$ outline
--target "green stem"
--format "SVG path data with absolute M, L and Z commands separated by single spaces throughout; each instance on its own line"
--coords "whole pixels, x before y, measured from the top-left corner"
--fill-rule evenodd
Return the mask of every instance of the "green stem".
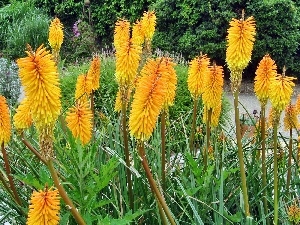
M 246 217 L 250 217 L 250 213 L 248 197 L 247 189 L 246 176 L 245 172 L 244 159 L 242 145 L 241 127 L 240 126 L 238 100 L 238 90 L 235 90 L 234 93 L 234 102 L 235 116 L 236 130 L 236 134 L 238 151 L 239 165 L 240 169 L 241 183 L 243 196 L 245 213 Z
M 36 149 L 25 139 L 23 131 L 22 131 L 21 135 L 21 139 L 22 141 L 25 145 L 36 157 L 46 165 L 47 163 L 46 161 Z
M 264 214 L 267 215 L 268 213 L 268 204 L 266 196 L 267 196 L 267 176 L 266 157 L 266 130 L 265 109 L 265 105 L 262 105 L 261 108 L 261 129 L 262 147 L 262 184 L 263 194 L 263 198 Z M 267 224 L 269 224 L 269 218 L 267 218 Z
M 156 199 L 158 206 L 159 212 L 161 219 L 163 225 L 168 225 L 169 224 L 163 209 L 162 208 L 161 204 L 160 203 L 157 199 L 156 197 Z
M 194 99 L 193 113 L 192 124 L 192 128 L 190 138 L 190 151 L 192 155 L 196 155 L 196 152 L 194 152 L 194 143 L 195 135 L 196 125 L 197 109 L 198 100 L 196 99 Z
M 206 148 L 204 150 L 204 156 L 203 154 L 204 160 L 204 171 L 208 170 L 207 169 L 208 161 L 208 150 L 210 146 L 210 138 L 211 126 L 210 128 L 211 124 L 212 110 L 211 108 L 207 110 L 207 115 L 206 132 Z
M 277 225 L 278 223 L 278 187 L 278 167 L 277 150 L 277 138 L 278 122 L 276 121 L 274 125 L 273 132 L 274 132 L 273 135 L 274 155 L 274 224 Z
M 166 151 L 165 147 L 166 143 L 165 138 L 166 118 L 166 112 L 167 111 L 163 110 L 161 116 L 161 144 L 162 152 L 161 161 L 162 179 L 162 188 L 164 192 L 166 189 L 166 173 L 165 169 L 166 159 Z
M 144 145 L 143 143 L 138 143 L 139 156 L 141 157 L 141 161 L 147 176 L 152 192 L 155 194 L 160 204 L 159 206 L 161 205 L 169 221 L 172 225 L 176 225 L 176 224 L 166 203 L 159 190 L 153 177 L 152 176 L 148 163 L 147 159 L 145 154 Z
M 24 136 L 24 134 L 25 133 L 21 132 L 21 139 L 22 141 L 29 150 L 42 162 L 46 165 L 47 165 L 47 162 L 46 161 L 36 149 L 28 142 Z M 64 176 L 59 173 L 58 174 L 58 175 L 65 183 L 66 179 Z M 74 187 L 70 184 L 66 184 L 68 185 L 70 189 L 74 190 Z
M 134 208 L 134 203 L 132 187 L 131 172 L 129 168 L 131 167 L 129 154 L 128 141 L 127 125 L 126 120 L 126 101 L 122 100 L 122 127 L 124 143 L 124 147 L 126 164 L 126 170 L 128 187 L 128 191 L 130 208 L 133 212 Z M 127 96 L 127 93 L 125 93 L 126 95 L 124 96 Z
M 86 225 L 85 221 L 83 219 L 71 200 L 64 189 L 61 182 L 60 182 L 56 171 L 53 165 L 52 159 L 50 159 L 47 163 L 48 168 L 51 174 L 51 176 L 57 189 L 58 189 L 60 195 L 64 201 L 68 208 L 71 212 L 73 216 L 79 225 Z
M 14 197 L 19 206 L 22 206 L 22 203 L 20 198 L 18 194 L 15 186 L 11 175 L 11 171 L 7 154 L 6 153 L 5 146 L 4 148 L 4 144 L 2 141 L 1 146 L 3 156 L 4 164 L 5 164 L 5 168 L 9 182 L 10 187 L 14 195 Z
M 292 150 L 292 129 L 290 129 L 289 145 L 288 163 L 287 181 L 286 186 L 286 196 L 290 195 L 289 194 L 289 191 L 291 178 L 291 174 L 292 160 L 292 153 L 293 155 Z
M 14 195 L 14 194 L 11 190 L 9 186 L 5 180 L 5 178 L 2 173 L 1 171 L 0 174 L 0 180 L 2 183 L 7 192 L 8 192 L 17 204 L 18 204 L 18 203 L 15 198 Z

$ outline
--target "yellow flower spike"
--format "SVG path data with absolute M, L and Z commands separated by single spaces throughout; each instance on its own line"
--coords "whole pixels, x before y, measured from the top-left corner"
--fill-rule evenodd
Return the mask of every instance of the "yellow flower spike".
M 52 20 L 49 28 L 49 36 L 48 40 L 51 47 L 55 52 L 59 52 L 60 49 L 63 42 L 64 35 L 63 34 L 63 25 L 58 18 L 56 18 Z
M 121 19 L 117 21 L 115 25 L 114 36 L 114 45 L 116 49 L 117 51 L 120 45 L 121 46 L 122 46 L 124 42 L 128 42 L 130 38 L 130 22 L 124 19 Z
M 166 86 L 166 95 L 164 101 L 164 107 L 165 109 L 174 104 L 174 101 L 176 92 L 177 78 L 175 68 L 174 70 L 175 63 L 173 63 L 171 58 L 163 58 L 162 63 L 164 63 L 168 72 L 167 73 L 167 83 L 165 84 Z
M 257 75 L 255 76 L 254 89 L 255 93 L 259 101 L 264 105 L 266 105 L 269 97 L 269 88 L 271 80 L 271 78 L 274 78 L 277 74 L 277 67 L 274 60 L 272 60 L 270 56 L 267 53 L 260 62 L 257 69 L 255 73 Z
M 11 134 L 10 115 L 8 106 L 5 97 L 0 95 L 0 146 L 3 142 L 5 144 L 9 142 L 11 135 Z
M 285 111 L 285 115 L 283 120 L 284 124 L 284 128 L 285 130 L 289 130 L 295 128 L 296 130 L 299 126 L 299 124 L 297 114 L 296 106 L 290 104 L 286 107 Z
M 224 75 L 223 74 L 223 67 L 221 66 L 217 66 L 214 62 L 213 66 L 210 66 L 210 72 L 205 76 L 203 81 L 204 85 L 204 91 L 202 95 L 203 102 L 207 109 L 212 109 L 219 106 L 222 96 L 224 80 L 223 79 Z
M 100 58 L 98 54 L 95 54 L 93 57 L 90 68 L 89 69 L 87 75 L 91 80 L 91 86 L 92 90 L 97 90 L 99 88 L 100 84 L 100 67 L 101 63 Z
M 132 43 L 136 45 L 140 45 L 140 46 L 144 43 L 145 39 L 145 35 L 143 29 L 141 21 L 137 20 L 135 24 L 133 25 L 132 32 Z
M 89 95 L 91 94 L 92 90 L 92 77 L 84 74 L 80 74 L 77 79 L 76 87 L 75 92 L 75 98 L 76 100 L 84 96 Z
M 25 129 L 29 128 L 32 124 L 32 118 L 30 110 L 31 104 L 29 100 L 25 97 L 17 108 L 16 113 L 13 118 L 15 128 L 18 129 Z
M 92 121 L 93 115 L 88 102 L 88 101 L 84 98 L 77 101 L 74 107 L 70 108 L 69 109 L 67 113 L 66 120 L 68 128 L 70 129 L 72 133 L 75 138 L 79 138 L 83 145 L 87 144 L 90 140 L 92 136 Z
M 142 17 L 141 20 L 142 29 L 143 29 L 145 37 L 147 41 L 151 41 L 153 37 L 155 31 L 156 21 L 156 16 L 154 11 L 150 11 L 148 12 L 144 12 Z
M 137 74 L 137 71 L 139 66 L 140 58 L 141 60 L 142 47 L 138 45 L 133 44 L 130 39 L 129 41 L 123 43 L 116 52 L 116 79 L 120 87 L 121 86 L 125 86 L 129 87 L 133 82 Z
M 208 73 L 210 73 L 209 64 L 210 64 L 210 60 L 205 53 L 205 55 L 199 54 L 201 55 L 197 57 L 192 60 L 189 65 L 187 82 L 188 84 L 188 88 L 194 100 L 200 98 L 204 90 L 204 82 L 203 84 L 204 77 L 208 76 Z
M 287 208 L 288 220 L 291 222 L 293 222 L 297 224 L 300 222 L 300 209 L 295 202 L 294 204 L 290 206 Z
M 34 191 L 31 196 L 28 216 L 27 220 L 26 225 L 42 225 L 46 224 L 51 225 L 58 225 L 60 217 L 59 218 L 60 203 L 60 199 L 59 195 L 58 190 L 54 190 L 53 188 L 48 189 L 47 186 L 44 191 L 40 190 L 38 192 Z
M 245 20 L 242 18 L 241 20 L 233 19 L 230 22 L 230 26 L 228 30 L 227 43 L 226 57 L 226 61 L 230 71 L 243 71 L 250 61 L 254 43 L 255 39 L 255 22 L 252 16 Z
M 269 93 L 269 96 L 273 110 L 274 110 L 279 113 L 281 113 L 289 103 L 290 101 L 293 90 L 293 88 L 295 85 L 292 81 L 297 78 L 285 76 L 285 68 L 283 69 L 283 73 L 284 74 L 280 75 L 275 76 L 277 77 L 271 78 Z
M 162 63 L 162 58 L 155 59 L 149 59 L 146 63 L 141 72 L 142 75 L 139 79 L 133 99 L 132 106 L 130 113 L 129 124 L 129 128 L 131 135 L 139 140 L 143 141 L 149 139 L 155 127 L 156 122 L 159 114 L 162 108 L 167 90 L 165 85 L 167 81 L 168 75 L 167 76 L 168 70 L 164 63 Z
M 218 105 L 216 107 L 212 108 L 211 125 L 211 127 L 217 127 L 219 125 L 219 121 L 221 113 L 221 100 Z M 208 107 L 204 106 L 203 116 L 203 120 L 206 124 L 207 122 L 207 108 Z
M 61 104 L 60 100 L 61 94 L 59 84 L 59 80 L 58 75 L 57 68 L 51 54 L 41 45 L 34 53 L 29 45 L 29 51 L 26 52 L 28 56 L 17 60 L 17 64 L 19 67 L 19 74 L 21 82 L 24 87 L 25 95 L 31 103 L 30 109 L 33 120 L 38 128 L 45 125 L 53 123 L 57 119 L 61 109 Z

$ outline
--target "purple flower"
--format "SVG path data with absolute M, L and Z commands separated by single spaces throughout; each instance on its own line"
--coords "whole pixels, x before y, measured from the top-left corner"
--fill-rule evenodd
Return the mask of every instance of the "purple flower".
M 74 23 L 73 28 L 73 32 L 75 37 L 79 37 L 80 35 L 79 29 L 78 28 L 78 24 L 82 21 L 80 19 Z

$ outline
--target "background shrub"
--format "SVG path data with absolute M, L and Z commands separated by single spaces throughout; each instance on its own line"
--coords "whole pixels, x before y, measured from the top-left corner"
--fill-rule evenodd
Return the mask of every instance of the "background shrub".
M 24 51 L 28 42 L 34 49 L 43 43 L 47 44 L 48 35 L 49 19 L 48 17 L 41 9 L 35 8 L 31 1 L 25 2 L 14 2 L 0 9 L 0 46 L 4 54 L 8 57 L 14 59 L 25 55 Z

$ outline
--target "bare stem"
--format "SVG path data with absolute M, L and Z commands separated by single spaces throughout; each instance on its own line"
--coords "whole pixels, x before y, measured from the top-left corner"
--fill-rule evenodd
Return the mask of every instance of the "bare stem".
M 48 168 L 51 174 L 51 176 L 57 189 L 58 189 L 60 195 L 68 207 L 75 219 L 79 225 L 86 225 L 85 221 L 83 219 L 71 200 L 64 189 L 60 181 L 59 180 L 57 173 L 53 165 L 52 159 L 50 159 L 47 163 Z
M 176 225 L 176 224 L 166 203 L 159 190 L 153 177 L 152 176 L 148 163 L 147 159 L 145 154 L 144 145 L 143 143 L 138 143 L 139 156 L 141 157 L 141 161 L 147 176 L 152 192 L 155 194 L 160 204 L 158 204 L 159 208 L 160 206 L 161 205 L 169 221 L 172 225 Z
M 274 154 L 274 224 L 277 225 L 278 223 L 278 193 L 278 167 L 277 150 L 277 138 L 278 122 L 276 121 L 273 128 L 273 136 Z
M 262 147 L 262 180 L 263 198 L 264 212 L 266 216 L 268 213 L 268 204 L 266 196 L 267 196 L 267 189 L 266 191 L 267 183 L 267 177 L 266 158 L 266 132 L 265 127 L 266 129 L 265 111 L 265 105 L 262 105 L 261 108 L 261 129 Z M 267 217 L 267 224 L 269 224 L 269 220 Z
M 11 171 L 9 163 L 8 157 L 6 153 L 5 146 L 4 148 L 4 144 L 2 141 L 1 146 L 3 156 L 4 164 L 5 164 L 5 168 L 9 182 L 10 187 L 14 195 L 14 197 L 19 206 L 22 206 L 22 203 L 20 198 L 17 192 L 11 175 Z
M 238 152 L 239 163 L 240 169 L 241 183 L 243 196 L 245 213 L 246 217 L 250 217 L 250 213 L 248 197 L 247 189 L 246 176 L 245 172 L 244 159 L 242 145 L 241 127 L 240 126 L 238 100 L 238 90 L 235 90 L 234 93 L 234 101 L 235 117 L 236 129 L 236 133 Z
M 129 155 L 128 140 L 127 126 L 126 119 L 126 101 L 122 100 L 122 122 L 124 145 L 125 156 L 126 164 L 126 170 L 128 187 L 128 191 L 130 208 L 133 212 L 134 208 L 134 201 L 132 187 L 131 172 L 129 168 L 131 167 Z M 126 95 L 127 97 L 127 92 Z
M 291 178 L 291 174 L 292 158 L 292 153 L 293 155 L 292 150 L 292 129 L 290 129 L 289 145 L 288 163 L 287 181 L 286 186 L 286 193 L 287 197 L 289 195 L 289 191 Z
M 38 159 L 44 163 L 46 166 L 47 162 L 46 161 L 36 149 L 25 139 L 24 134 L 22 131 L 21 135 L 21 139 L 22 141 L 25 145 L 34 155 L 38 157 Z
M 207 110 L 207 115 L 206 132 L 206 149 L 205 147 L 203 158 L 204 156 L 204 171 L 206 171 L 208 163 L 208 150 L 210 146 L 210 138 L 211 126 L 210 128 L 211 124 L 212 110 L 211 108 Z
M 192 128 L 190 138 L 190 151 L 192 155 L 196 155 L 196 153 L 194 151 L 194 143 L 195 135 L 196 125 L 197 109 L 198 100 L 196 99 L 194 99 L 193 115 L 192 122 Z
M 166 151 L 165 147 L 166 143 L 165 138 L 166 118 L 166 112 L 167 111 L 163 110 L 161 116 L 161 146 L 162 150 L 161 161 L 162 179 L 162 188 L 164 192 L 166 189 L 166 173 L 165 169 L 166 157 Z

